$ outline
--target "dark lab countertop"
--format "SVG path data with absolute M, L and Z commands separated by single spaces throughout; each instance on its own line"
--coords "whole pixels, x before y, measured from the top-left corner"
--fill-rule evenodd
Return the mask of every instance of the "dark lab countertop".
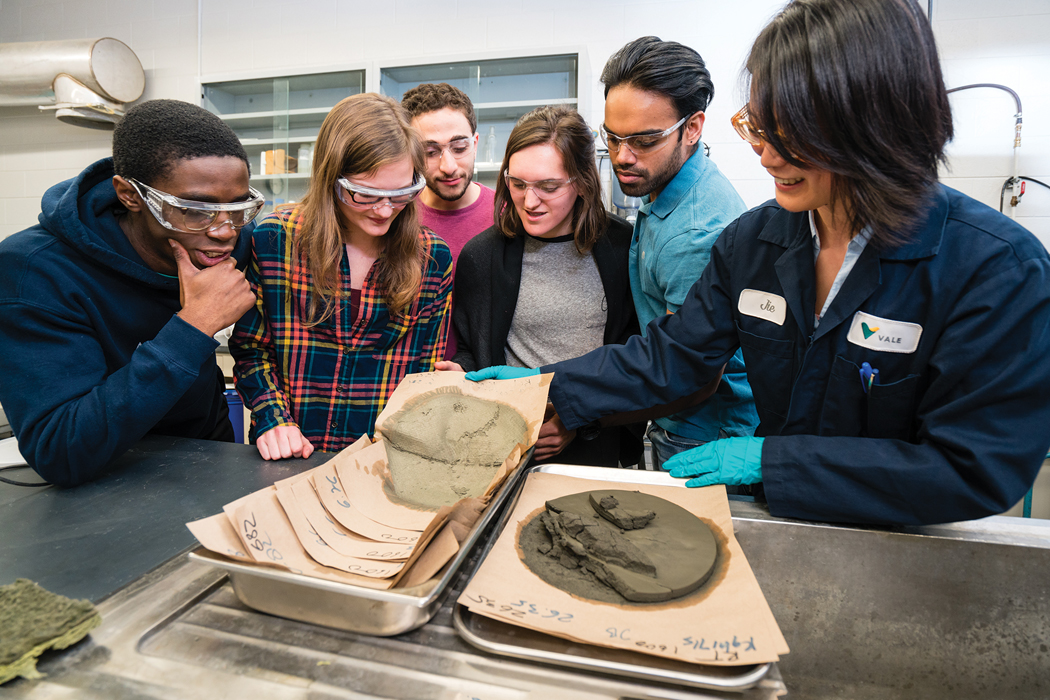
M 326 461 L 332 454 L 316 453 L 309 460 L 295 459 L 270 462 L 261 459 L 255 446 L 180 438 L 149 436 L 120 457 L 100 480 L 64 490 L 56 487 L 32 488 L 0 484 L 0 586 L 25 577 L 58 594 L 98 601 L 197 543 L 184 523 L 218 513 L 226 503 Z M 37 480 L 29 470 L 5 473 L 16 480 Z

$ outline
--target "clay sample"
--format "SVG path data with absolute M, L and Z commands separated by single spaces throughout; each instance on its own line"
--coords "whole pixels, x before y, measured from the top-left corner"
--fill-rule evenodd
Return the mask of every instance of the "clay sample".
M 400 500 L 430 508 L 452 505 L 463 498 L 479 496 L 483 493 L 516 445 L 527 441 L 527 424 L 521 414 L 505 404 L 465 395 L 455 388 L 446 388 L 416 397 L 385 422 L 381 435 L 387 444 L 387 457 L 394 493 Z
M 632 511 L 622 507 L 614 495 L 608 494 L 597 500 L 594 493 L 589 495 L 590 504 L 598 514 L 621 529 L 631 530 L 644 528 L 657 515 L 653 510 L 639 511 Z
M 662 602 L 683 596 L 699 588 L 711 575 L 718 557 L 718 548 L 713 532 L 700 519 L 679 506 L 663 499 L 640 492 L 605 490 L 574 494 L 547 502 L 545 511 L 522 529 L 519 541 L 525 564 L 547 582 L 574 595 L 607 602 Z

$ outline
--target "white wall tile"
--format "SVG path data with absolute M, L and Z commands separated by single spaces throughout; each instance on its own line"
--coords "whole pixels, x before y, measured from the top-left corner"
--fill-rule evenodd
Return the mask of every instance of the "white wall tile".
M 153 16 L 159 19 L 184 16 L 192 17 L 195 23 L 197 18 L 198 5 L 197 0 L 152 0 L 153 10 Z M 143 4 L 151 4 L 148 2 L 143 2 Z
M 530 11 L 517 14 L 500 15 L 487 17 L 485 27 L 488 49 L 506 49 L 551 46 L 554 42 L 554 32 L 555 20 L 553 11 L 535 12 Z M 507 27 L 513 27 L 513 31 L 508 31 Z
M 49 170 L 29 171 L 20 174 L 25 184 L 24 189 L 30 192 L 44 192 L 53 185 L 68 178 L 59 174 L 60 170 Z M 16 176 L 20 173 L 14 173 Z
M 395 3 L 389 0 L 381 2 L 373 2 L 358 0 L 336 0 L 336 25 L 339 30 L 348 33 L 348 39 L 357 40 L 364 34 L 378 34 L 386 37 L 391 44 L 403 44 L 398 25 L 395 21 L 396 12 Z M 411 18 L 402 17 L 402 21 L 411 21 Z M 382 31 L 372 31 L 372 28 L 382 28 Z
M 110 17 L 120 17 L 127 20 L 149 19 L 154 17 L 155 5 L 163 5 L 167 2 L 156 3 L 152 0 L 105 0 L 105 14 Z
M 97 160 L 108 156 L 112 154 L 111 138 L 94 142 L 86 142 L 82 144 L 78 144 L 74 147 L 52 147 L 45 151 L 43 162 L 48 170 L 63 170 L 74 169 L 81 170 Z
M 394 6 L 395 16 L 395 21 L 398 25 L 402 22 L 417 22 L 424 19 L 429 20 L 437 19 L 446 14 L 456 16 L 456 1 L 436 4 L 431 0 L 393 0 L 388 3 Z
M 935 23 L 942 20 L 961 19 L 990 18 L 1009 16 L 1020 16 L 1037 10 L 1039 5 L 1043 6 L 1042 12 L 1047 12 L 1045 0 L 1019 0 L 1007 3 L 997 2 L 990 2 L 986 0 L 934 0 L 933 7 L 933 19 Z
M 52 2 L 22 2 L 16 4 L 20 7 L 22 27 L 24 32 L 42 31 L 60 31 L 69 28 L 75 20 L 75 13 L 67 10 L 64 3 Z
M 13 2 L 0 2 L 0 42 L 12 42 L 23 41 L 20 37 L 22 35 L 21 24 L 21 10 L 19 5 Z
M 423 46 L 425 26 L 422 22 L 407 22 L 397 24 L 397 31 L 392 34 L 388 32 L 378 32 L 358 30 L 361 43 L 365 56 L 375 60 L 398 58 L 424 57 Z
M 26 196 L 26 173 L 21 171 L 14 171 L 8 172 L 0 171 L 0 193 L 4 194 L 0 201 L 1 204 L 8 197 L 22 197 Z M 33 191 L 42 191 L 35 188 Z
M 505 34 L 518 33 L 518 26 L 509 20 L 530 13 L 535 9 L 532 3 L 525 0 L 501 0 L 497 3 L 490 0 L 457 0 L 456 16 L 463 18 L 472 18 L 505 19 L 509 21 L 501 25 Z M 512 27 L 512 31 L 506 30 Z
M 5 209 L 5 224 L 14 226 L 17 231 L 36 224 L 40 211 L 40 197 L 7 198 Z
M 616 41 L 622 44 L 631 37 L 626 37 L 626 29 L 624 25 L 624 6 L 610 3 L 602 7 L 601 11 L 597 12 L 590 8 L 582 9 L 575 3 L 562 3 L 554 10 L 555 23 L 554 42 L 567 45 L 588 43 L 594 41 Z
M 180 47 L 191 48 L 196 52 L 197 30 L 197 19 L 195 15 L 180 15 L 175 17 L 153 18 L 143 18 L 132 20 L 132 42 L 131 46 L 133 50 L 143 49 L 174 48 Z M 190 72 L 196 72 L 196 65 L 189 67 Z M 229 40 L 228 32 L 225 39 Z
M 1046 49 L 1047 30 L 1050 26 L 1050 14 L 1044 15 L 1032 15 L 1021 18 L 1007 18 L 1001 17 L 981 20 L 978 38 L 981 55 L 985 57 L 1021 57 L 1045 55 Z
M 440 16 L 428 18 L 422 32 L 424 54 L 439 55 L 451 53 L 465 53 L 473 51 L 484 51 L 487 47 L 487 20 L 483 17 Z
M 215 32 L 215 26 L 230 26 L 223 22 L 206 22 L 203 30 L 205 39 L 202 43 L 201 70 L 204 75 L 220 73 L 232 73 L 251 70 L 254 66 L 252 43 L 249 41 L 250 35 L 246 35 L 240 41 L 221 41 L 221 32 L 215 35 L 215 40 L 208 41 L 209 31 Z
M 1018 217 L 1017 222 L 1029 230 L 1042 242 L 1044 246 L 1050 249 L 1050 217 L 1043 217 L 1039 218 L 1033 217 Z
M 152 75 L 159 77 L 179 76 L 189 74 L 196 74 L 198 57 L 195 44 L 191 46 L 180 46 L 155 48 L 151 51 L 153 58 Z
M 24 146 L 10 146 L 0 157 L 0 170 L 8 172 L 19 172 L 41 170 L 46 170 L 47 166 L 44 161 L 45 147 L 41 146 L 35 148 L 30 145 Z
M 199 93 L 193 86 L 195 82 L 189 82 L 182 76 L 155 76 L 148 73 L 147 77 L 146 88 L 142 101 L 154 99 L 175 99 L 197 104 L 201 103 Z

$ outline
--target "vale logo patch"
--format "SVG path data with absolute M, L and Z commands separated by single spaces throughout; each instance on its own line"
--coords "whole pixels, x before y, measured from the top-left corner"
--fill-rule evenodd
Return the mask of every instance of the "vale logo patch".
M 906 354 L 914 353 L 917 349 L 923 329 L 919 324 L 878 317 L 859 311 L 854 314 L 847 336 L 848 342 L 867 349 L 884 352 Z

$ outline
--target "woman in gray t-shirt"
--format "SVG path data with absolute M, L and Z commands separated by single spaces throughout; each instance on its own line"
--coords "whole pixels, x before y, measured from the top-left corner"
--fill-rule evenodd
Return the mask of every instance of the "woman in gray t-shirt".
M 607 343 L 621 343 L 639 331 L 628 279 L 628 256 L 632 229 L 627 222 L 606 213 L 602 205 L 592 131 L 574 109 L 558 106 L 535 109 L 521 118 L 510 135 L 495 198 L 496 224 L 468 242 L 461 253 L 455 280 L 456 306 L 453 319 L 459 345 L 453 362 L 438 363 L 437 369 L 467 371 L 500 364 L 531 368 L 579 356 Z M 553 411 L 542 427 L 533 459 L 606 466 L 635 465 L 641 452 L 641 425 L 614 427 L 582 435 L 566 430 Z

